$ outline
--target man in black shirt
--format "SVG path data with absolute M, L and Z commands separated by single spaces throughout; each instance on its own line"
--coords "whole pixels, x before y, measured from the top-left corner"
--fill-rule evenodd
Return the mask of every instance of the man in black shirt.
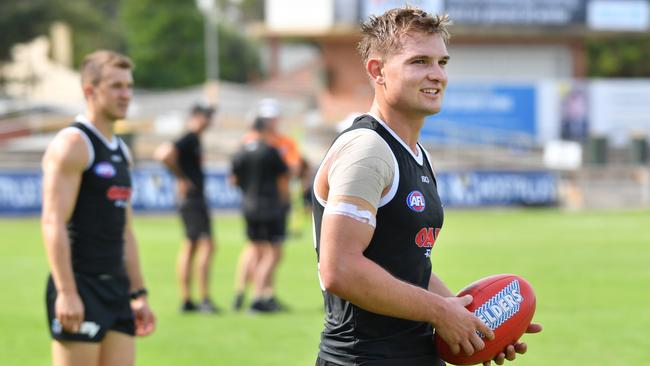
M 100 50 L 87 55 L 81 67 L 81 83 L 87 106 L 86 114 L 77 116 L 73 124 L 59 132 L 49 145 L 43 157 L 43 185 L 42 234 L 51 270 L 46 293 L 47 314 L 52 341 L 52 364 L 59 365 L 128 365 L 135 363 L 135 335 L 143 336 L 155 331 L 155 318 L 148 305 L 144 281 L 140 268 L 137 243 L 132 226 L 130 167 L 132 163 L 128 147 L 112 132 L 115 121 L 125 117 L 132 94 L 132 63 L 129 58 L 111 51 Z
M 370 112 L 357 118 L 351 127 L 338 136 L 325 157 L 316 175 L 314 185 L 314 215 L 316 248 L 319 262 L 319 278 L 325 301 L 326 317 L 316 364 L 320 366 L 341 365 L 396 366 L 443 365 L 433 344 L 433 326 L 437 337 L 442 337 L 456 353 L 462 351 L 470 355 L 485 346 L 478 332 L 491 340 L 493 332 L 464 307 L 472 301 L 470 294 L 458 299 L 432 271 L 430 258 L 443 223 L 443 212 L 430 159 L 418 141 L 425 118 L 440 111 L 447 83 L 446 66 L 449 59 L 446 46 L 449 37 L 447 16 L 432 16 L 419 9 L 407 7 L 391 10 L 364 23 L 359 50 L 375 93 Z M 526 345 L 518 343 L 509 347 L 494 359 L 499 364 L 515 358 L 515 352 L 524 353 Z M 538 325 L 531 325 L 530 332 L 542 330 Z
M 252 136 L 233 157 L 231 181 L 241 188 L 243 195 L 242 211 L 246 221 L 247 233 L 250 244 L 242 250 L 237 276 L 249 277 L 253 281 L 254 291 L 254 299 L 250 307 L 250 311 L 269 312 L 280 310 L 274 300 L 273 287 L 269 286 L 278 257 L 276 253 L 285 236 L 285 223 L 284 218 L 288 196 L 288 168 L 277 149 L 271 146 L 266 142 L 271 131 L 267 118 L 258 117 L 254 123 Z M 243 288 L 236 300 L 235 308 L 239 309 L 243 300 Z M 241 281 L 246 282 L 244 277 Z
M 210 270 L 215 246 L 212 234 L 210 212 L 204 195 L 204 173 L 202 167 L 202 152 L 200 136 L 210 125 L 215 111 L 213 107 L 197 103 L 192 109 L 188 123 L 188 132 L 173 143 L 167 143 L 160 146 L 156 152 L 156 158 L 164 164 L 177 180 L 177 193 L 180 214 L 185 230 L 185 239 L 177 258 L 177 271 L 182 300 L 181 312 L 201 311 L 214 314 L 218 309 L 211 300 L 209 293 Z M 197 305 L 191 298 L 192 269 L 195 256 L 197 258 L 199 295 L 201 300 Z

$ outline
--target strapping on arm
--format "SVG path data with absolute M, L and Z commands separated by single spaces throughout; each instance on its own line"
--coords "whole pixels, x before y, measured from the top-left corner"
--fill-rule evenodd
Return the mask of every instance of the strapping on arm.
M 324 215 L 332 214 L 336 215 L 340 215 L 348 217 L 360 222 L 371 225 L 372 227 L 376 227 L 376 219 L 375 214 L 368 210 L 363 209 L 356 205 L 348 202 L 340 201 L 341 202 L 329 203 L 327 204 L 324 211 Z

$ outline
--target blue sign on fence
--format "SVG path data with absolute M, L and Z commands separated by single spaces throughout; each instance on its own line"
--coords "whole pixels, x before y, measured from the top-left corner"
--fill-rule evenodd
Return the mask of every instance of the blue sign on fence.
M 158 168 L 140 168 L 133 171 L 132 175 L 134 183 L 134 193 L 132 199 L 132 204 L 135 211 L 168 211 L 176 208 L 176 197 L 175 178 L 165 170 Z M 207 171 L 205 178 L 205 192 L 209 207 L 213 209 L 231 209 L 240 207 L 241 195 L 238 189 L 232 186 L 228 181 L 227 173 L 224 171 Z
M 557 176 L 553 173 L 540 171 L 517 172 L 499 171 L 469 171 L 467 172 L 453 172 L 441 173 L 436 176 L 438 185 L 439 194 L 444 205 L 454 207 L 503 206 L 545 206 L 557 204 L 558 200 Z
M 18 215 L 40 212 L 41 207 L 42 181 L 41 174 L 37 171 L 5 171 L 0 174 L 0 213 Z
M 0 173 L 0 214 L 9 215 L 34 214 L 39 213 L 41 209 L 42 193 L 42 176 L 39 170 L 26 170 L 24 171 L 9 171 Z M 160 168 L 139 168 L 132 171 L 133 185 L 133 191 L 132 204 L 135 211 L 168 211 L 176 209 L 175 180 L 168 172 Z M 214 209 L 225 209 L 238 208 L 241 200 L 239 190 L 228 182 L 226 171 L 208 171 L 205 179 L 206 193 L 209 206 Z
M 427 117 L 421 134 L 422 140 L 438 143 L 485 144 L 500 144 L 512 146 L 531 146 L 535 140 L 536 132 L 536 90 L 535 85 L 529 84 L 504 85 L 457 83 L 447 89 L 441 112 L 435 115 Z
M 440 196 L 446 207 L 495 206 L 528 206 L 551 205 L 558 202 L 557 178 L 553 173 L 545 172 L 468 171 L 470 172 L 444 172 L 436 175 Z M 13 215 L 36 214 L 41 210 L 42 178 L 39 170 L 0 172 L 0 215 Z M 141 212 L 162 212 L 175 210 L 176 206 L 175 183 L 174 178 L 165 170 L 158 168 L 140 168 L 133 171 L 134 191 L 132 199 L 134 210 Z M 240 207 L 241 195 L 238 189 L 229 184 L 226 171 L 209 171 L 206 175 L 206 194 L 209 206 L 214 209 L 233 209 Z

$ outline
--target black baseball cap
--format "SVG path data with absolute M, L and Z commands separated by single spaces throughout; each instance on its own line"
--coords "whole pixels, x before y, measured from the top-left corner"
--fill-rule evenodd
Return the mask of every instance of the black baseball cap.
M 201 103 L 197 103 L 192 106 L 191 112 L 193 115 L 196 114 L 202 114 L 208 117 L 210 117 L 216 112 L 216 108 L 213 106 L 207 104 Z

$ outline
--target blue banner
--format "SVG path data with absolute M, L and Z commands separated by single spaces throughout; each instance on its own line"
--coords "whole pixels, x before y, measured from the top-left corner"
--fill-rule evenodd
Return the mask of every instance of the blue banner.
M 441 112 L 435 115 L 427 117 L 421 133 L 422 140 L 437 143 L 483 144 L 499 144 L 511 146 L 528 147 L 534 143 L 536 134 L 536 87 L 532 84 L 500 85 L 464 83 L 455 83 L 446 90 Z
M 557 204 L 559 199 L 557 190 L 558 180 L 555 174 L 542 171 L 468 171 L 466 172 L 441 172 L 436 175 L 440 197 L 446 207 L 515 206 L 545 206 Z M 0 172 L 0 215 L 32 215 L 40 213 L 41 208 L 42 180 L 41 173 L 37 170 Z M 134 188 L 132 202 L 134 209 L 138 212 L 167 212 L 176 210 L 175 180 L 168 172 L 161 168 L 138 168 L 133 172 Z M 206 195 L 211 209 L 235 209 L 240 206 L 241 195 L 238 189 L 229 184 L 226 171 L 208 171 L 206 175 Z
M 542 171 L 469 171 L 467 172 L 452 172 L 440 173 L 436 175 L 439 194 L 444 205 L 448 207 L 510 206 L 545 206 L 554 205 L 559 202 L 558 191 L 558 180 L 555 174 Z
M 42 191 L 42 178 L 39 171 L 4 171 L 0 173 L 0 214 L 13 215 L 20 215 L 37 213 L 41 211 Z
M 135 170 L 132 174 L 134 182 L 134 193 L 132 199 L 132 204 L 135 211 L 164 211 L 171 210 L 176 208 L 176 193 L 175 178 L 164 169 L 156 168 L 141 168 Z M 208 205 L 213 209 L 231 209 L 240 207 L 241 196 L 238 188 L 232 186 L 228 181 L 227 173 L 224 171 L 207 171 L 205 178 L 205 192 Z
M 0 172 L 0 215 L 19 215 L 39 213 L 41 209 L 42 193 L 42 176 L 40 171 L 35 170 L 11 171 Z M 175 179 L 163 168 L 137 168 L 132 172 L 133 182 L 133 188 L 132 204 L 135 211 L 142 212 L 162 212 L 176 209 L 176 198 Z M 229 184 L 226 171 L 211 171 L 206 172 L 205 183 L 206 196 L 209 206 L 213 209 L 231 209 L 239 207 L 241 199 L 239 189 Z

